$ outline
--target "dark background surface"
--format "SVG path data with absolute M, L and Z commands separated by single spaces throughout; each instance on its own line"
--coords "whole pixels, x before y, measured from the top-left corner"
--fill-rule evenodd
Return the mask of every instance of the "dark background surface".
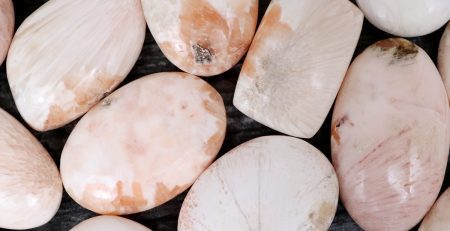
M 242 61 L 229 71 L 221 75 L 205 79 L 219 91 L 224 99 L 228 116 L 227 133 L 224 144 L 218 156 L 220 156 L 240 144 L 251 139 L 261 136 L 279 134 L 279 133 L 259 124 L 241 113 L 232 105 L 232 100 L 235 86 L 241 67 Z M 121 86 L 145 75 L 165 71 L 179 71 L 163 55 L 148 30 L 144 46 L 139 59 L 131 72 Z M 145 212 L 125 217 L 136 221 L 150 228 L 154 231 L 176 231 L 178 214 L 186 192 L 161 206 Z M 65 192 L 61 206 L 55 217 L 48 224 L 32 230 L 68 230 L 82 221 L 96 215 L 75 203 Z M 27 126 L 46 148 L 52 156 L 58 166 L 62 149 L 66 140 L 77 121 L 54 131 L 41 133 L 33 131 L 29 126 Z M 0 66 L 0 106 L 24 124 L 16 108 L 7 82 L 5 65 Z M 365 21 L 361 37 L 356 50 L 355 56 L 362 52 L 365 48 L 375 42 L 392 36 L 373 27 L 369 22 Z M 435 62 L 436 60 L 440 38 L 443 32 L 443 27 L 439 30 L 429 35 L 410 39 L 424 49 Z M 312 138 L 307 140 L 330 158 L 330 114 L 318 133 Z M 23 20 L 47 0 L 14 0 L 16 15 L 16 28 L 21 24 Z M 352 220 L 341 204 L 338 205 L 336 216 L 329 230 L 361 230 Z M 260 20 L 271 0 L 260 0 Z M 450 173 L 446 172 L 443 189 L 447 188 L 450 184 Z

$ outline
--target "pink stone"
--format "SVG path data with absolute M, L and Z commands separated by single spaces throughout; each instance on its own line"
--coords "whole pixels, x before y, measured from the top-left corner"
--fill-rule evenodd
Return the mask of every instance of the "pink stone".
M 258 0 L 173 0 L 169 1 L 163 0 L 142 0 L 143 9 L 150 30 L 155 40 L 167 58 L 180 69 L 191 74 L 202 76 L 211 76 L 220 74 L 232 68 L 243 56 L 246 53 L 251 42 L 256 28 L 258 9 Z
M 47 223 L 55 215 L 59 208 L 62 196 L 62 185 L 59 173 L 57 167 L 49 154 L 39 142 L 29 131 L 10 115 L 0 108 L 0 228 L 13 229 L 29 229 L 37 227 Z
M 438 56 L 438 67 L 443 79 L 445 87 L 446 87 L 447 91 L 447 93 L 450 93 L 450 24 L 448 24 L 441 39 L 440 44 Z
M 121 88 L 110 95 L 89 111 L 79 122 L 68 139 L 61 156 L 61 173 L 65 189 L 74 200 L 84 207 L 100 214 L 129 214 L 144 211 L 164 203 L 187 189 L 215 158 L 223 142 L 226 126 L 226 115 L 222 98 L 214 88 L 200 78 L 184 73 L 160 73 L 143 77 Z
M 14 30 L 14 13 L 13 4 L 11 0 L 0 0 L 0 55 L 0 65 L 2 64 L 7 54 L 12 38 Z
M 141 6 L 140 0 L 52 0 L 40 7 L 21 24 L 14 37 L 9 51 L 6 65 L 8 81 L 17 107 L 24 120 L 35 130 L 44 131 L 55 129 L 65 125 L 82 115 L 98 102 L 107 94 L 117 87 L 128 74 L 138 58 L 144 42 L 146 25 Z
M 432 208 L 425 217 L 418 231 L 437 231 L 450 230 L 450 189 L 446 188 L 448 189 L 441 195 Z
M 268 8 L 256 34 L 244 63 L 236 88 L 233 103 L 240 111 L 257 121 L 277 131 L 293 136 L 305 138 L 310 138 L 317 132 L 323 123 L 333 103 L 352 57 L 362 28 L 363 16 L 360 10 L 348 0 L 273 0 Z
M 336 102 L 332 123 L 332 159 L 338 175 L 343 203 L 354 220 L 365 230 L 408 230 L 416 225 L 430 208 L 438 195 L 444 176 L 448 158 L 449 136 L 448 122 L 449 114 L 447 97 L 439 73 L 428 55 L 419 47 L 405 39 L 387 39 L 372 45 L 356 58 L 349 70 Z

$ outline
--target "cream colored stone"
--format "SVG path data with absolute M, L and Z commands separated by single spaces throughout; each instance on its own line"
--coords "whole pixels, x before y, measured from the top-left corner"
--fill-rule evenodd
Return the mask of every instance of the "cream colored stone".
M 441 195 L 432 208 L 428 213 L 422 222 L 421 227 L 420 225 L 419 231 L 437 231 L 450 230 L 450 191 L 447 187 L 447 190 Z
M 45 131 L 60 127 L 72 121 L 83 114 L 120 83 L 127 75 L 135 63 L 142 48 L 145 36 L 145 21 L 141 7 L 140 0 L 122 0 L 118 1 L 106 0 L 50 0 L 27 18 L 19 28 L 13 39 L 9 53 L 7 64 L 8 81 L 18 109 L 25 121 L 36 130 Z
M 58 170 L 54 162 L 48 153 L 40 143 L 32 135 L 28 130 L 6 112 L 0 109 L 0 228 L 13 229 L 31 229 L 42 225 L 46 223 L 54 216 L 58 209 L 62 198 L 62 185 Z
M 7 54 L 12 38 L 14 30 L 14 11 L 13 4 L 11 0 L 0 0 L 0 65 L 2 64 Z
M 333 103 L 352 57 L 362 28 L 363 16 L 359 9 L 347 0 L 273 0 L 268 9 L 255 36 L 243 66 L 236 89 L 233 103 L 243 113 L 261 123 L 280 132 L 290 135 L 305 138 L 312 137 L 319 129 L 323 123 Z
M 338 194 L 339 188 L 336 175 L 332 166 L 322 153 L 312 146 L 300 139 L 284 136 L 269 136 L 255 139 L 247 142 L 237 147 L 226 154 L 209 167 L 199 178 L 189 192 L 183 204 L 179 217 L 178 230 L 183 231 L 203 231 L 212 230 L 216 231 L 247 230 L 269 231 L 280 230 L 327 230 L 333 219 L 338 201 Z
M 141 78 L 121 88 L 110 95 L 89 111 L 77 125 L 67 141 L 61 156 L 61 173 L 65 189 L 74 200 L 84 207 L 100 214 L 127 214 L 145 211 L 168 201 L 189 187 L 214 159 L 223 142 L 226 126 L 226 115 L 222 98 L 214 88 L 200 78 L 184 73 L 158 73 Z
M 97 216 L 84 221 L 71 229 L 71 231 L 151 231 L 151 230 L 140 224 L 131 220 L 120 217 L 114 216 Z

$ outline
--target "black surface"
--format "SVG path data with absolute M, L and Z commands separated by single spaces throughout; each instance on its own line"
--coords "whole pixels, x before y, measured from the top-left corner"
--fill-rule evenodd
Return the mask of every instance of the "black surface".
M 241 143 L 260 136 L 280 134 L 256 122 L 240 113 L 232 104 L 232 98 L 242 62 L 231 70 L 219 76 L 205 79 L 219 91 L 224 99 L 228 116 L 227 135 L 219 156 L 225 153 Z M 154 231 L 176 231 L 178 215 L 185 193 L 179 196 L 163 205 L 149 211 L 126 217 L 136 221 L 150 228 Z M 179 71 L 163 55 L 148 31 L 141 55 L 135 66 L 122 85 L 148 74 L 164 71 Z M 88 218 L 95 216 L 95 214 L 79 206 L 64 192 L 62 204 L 56 216 L 47 224 L 34 230 L 68 230 L 75 225 Z M 60 129 L 43 133 L 33 131 L 34 135 L 39 139 L 53 157 L 58 166 L 62 149 L 69 134 L 76 123 L 76 121 Z M 14 104 L 8 85 L 4 63 L 0 69 L 0 107 L 7 111 L 24 124 Z M 360 53 L 368 46 L 375 42 L 392 36 L 377 29 L 365 20 L 362 34 L 356 51 L 355 56 Z M 435 62 L 440 38 L 443 32 L 442 28 L 436 32 L 429 35 L 410 39 L 424 49 Z M 330 114 L 318 134 L 308 141 L 330 158 L 330 146 L 329 142 L 330 132 Z M 16 20 L 16 27 L 30 14 L 46 1 L 42 0 L 15 0 Z M 330 230 L 361 230 L 352 220 L 340 203 L 336 215 Z M 271 0 L 260 0 L 260 19 Z M 450 183 L 450 176 L 447 172 L 443 188 L 447 188 Z

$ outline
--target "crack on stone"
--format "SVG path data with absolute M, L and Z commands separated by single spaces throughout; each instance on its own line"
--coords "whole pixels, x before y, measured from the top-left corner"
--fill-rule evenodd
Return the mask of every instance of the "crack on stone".
M 195 62 L 200 64 L 211 63 L 214 55 L 214 52 L 210 49 L 203 47 L 202 46 L 198 44 L 195 44 L 192 46 L 193 52 L 194 50 Z

